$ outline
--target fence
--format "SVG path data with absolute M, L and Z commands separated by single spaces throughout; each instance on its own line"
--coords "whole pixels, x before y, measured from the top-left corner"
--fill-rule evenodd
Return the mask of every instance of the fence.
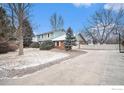
M 119 52 L 119 45 L 117 44 L 105 44 L 101 45 L 97 44 L 98 45 L 81 45 L 81 49 L 88 50 L 118 50 Z

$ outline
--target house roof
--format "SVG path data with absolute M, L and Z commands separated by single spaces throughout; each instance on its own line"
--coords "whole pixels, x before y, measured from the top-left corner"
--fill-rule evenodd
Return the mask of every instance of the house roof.
M 78 35 L 73 34 L 75 35 L 73 36 L 76 36 L 77 41 L 84 41 L 86 44 L 86 41 L 83 36 L 79 33 Z M 56 38 L 52 39 L 52 41 L 61 41 L 65 40 L 66 36 L 66 34 L 63 35 Z
M 54 32 L 54 30 L 46 32 L 36 35 L 37 36 L 44 35 L 45 34 L 49 34 Z M 63 29 L 59 29 L 61 30 L 56 30 L 59 31 L 66 31 Z
M 56 38 L 52 39 L 52 41 L 61 41 L 65 40 L 66 36 L 67 35 L 63 35 L 61 36 L 60 36 Z
M 41 34 L 36 35 L 36 36 L 40 36 L 41 35 L 53 33 L 53 31 L 48 31 L 50 32 L 46 32 Z

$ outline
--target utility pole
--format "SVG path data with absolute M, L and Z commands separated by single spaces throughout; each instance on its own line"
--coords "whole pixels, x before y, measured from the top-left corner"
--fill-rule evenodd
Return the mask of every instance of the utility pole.
M 120 43 L 121 45 L 120 33 L 119 34 L 119 52 L 121 52 L 120 49 L 121 49 L 120 46 L 121 48 Z

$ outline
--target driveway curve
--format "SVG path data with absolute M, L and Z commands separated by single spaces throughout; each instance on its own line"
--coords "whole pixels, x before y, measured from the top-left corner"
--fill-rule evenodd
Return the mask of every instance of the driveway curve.
M 6 80 L 0 80 L 0 84 L 15 85 L 123 85 L 124 83 L 124 55 L 120 53 L 116 50 L 84 50 L 89 53 L 87 53 L 64 61 L 59 64 L 56 64 L 52 66 L 41 70 L 35 73 L 31 74 L 28 75 L 21 78 L 10 79 Z M 81 49 L 80 51 L 82 51 Z

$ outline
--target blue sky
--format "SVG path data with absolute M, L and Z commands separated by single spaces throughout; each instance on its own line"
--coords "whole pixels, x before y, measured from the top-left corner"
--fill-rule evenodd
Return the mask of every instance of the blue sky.
M 104 7 L 105 4 L 86 4 L 82 5 L 67 3 L 43 3 L 39 4 L 33 4 L 31 12 L 31 16 L 32 15 L 30 19 L 34 30 L 35 35 L 36 34 L 38 34 L 46 32 L 51 31 L 50 19 L 51 15 L 55 14 L 53 13 L 57 13 L 57 14 L 62 16 L 64 20 L 64 27 L 65 31 L 68 27 L 72 27 L 72 28 L 74 32 L 78 32 L 83 26 L 84 25 L 88 25 L 88 23 L 87 19 L 89 19 L 91 15 L 93 15 L 94 12 L 99 9 Z

